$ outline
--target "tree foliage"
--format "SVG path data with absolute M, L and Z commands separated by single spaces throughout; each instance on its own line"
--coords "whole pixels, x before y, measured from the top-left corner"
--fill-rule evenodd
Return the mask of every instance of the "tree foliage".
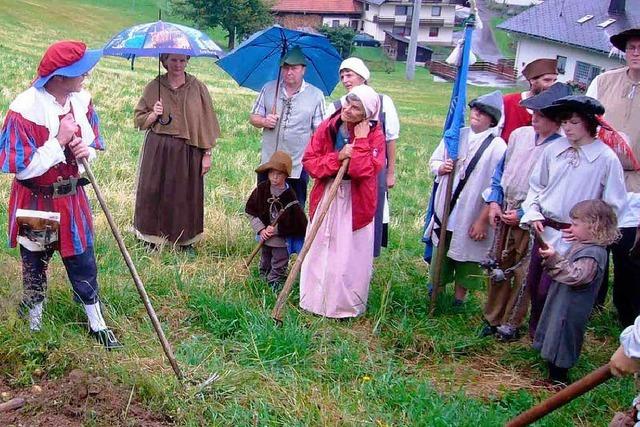
M 331 27 L 326 25 L 324 25 L 318 28 L 319 32 L 328 37 L 331 42 L 336 48 L 342 57 L 346 58 L 350 56 L 353 48 L 353 40 L 356 35 L 356 31 L 352 28 L 348 26 Z
M 171 0 L 173 12 L 194 22 L 202 28 L 212 28 L 219 26 L 228 32 L 228 46 L 231 50 L 235 45 L 236 37 L 241 40 L 246 36 L 271 24 L 273 20 L 270 10 L 273 0 Z

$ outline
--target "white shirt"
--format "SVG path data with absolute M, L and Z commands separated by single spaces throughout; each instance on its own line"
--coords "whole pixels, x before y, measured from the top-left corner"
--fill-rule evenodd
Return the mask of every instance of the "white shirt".
M 632 358 L 640 359 L 640 315 L 635 320 L 634 324 L 629 326 L 624 329 L 620 336 L 620 342 L 623 347 L 625 355 Z
M 25 180 L 40 176 L 57 164 L 66 162 L 64 149 L 59 143 L 55 136 L 59 129 L 59 117 L 70 112 L 73 104 L 73 108 L 75 120 L 82 129 L 83 139 L 89 145 L 95 136 L 84 114 L 90 97 L 86 91 L 71 94 L 66 100 L 65 105 L 60 105 L 52 95 L 44 89 L 38 89 L 31 87 L 17 98 L 10 106 L 12 110 L 18 112 L 29 121 L 47 127 L 50 132 L 49 139 L 36 150 L 26 168 L 16 174 L 17 180 Z M 89 163 L 97 157 L 94 147 L 89 147 Z M 80 174 L 84 173 L 84 167 L 79 162 L 78 166 Z
M 488 135 L 495 132 L 497 128 L 491 128 L 479 133 L 474 133 L 473 130 L 469 129 L 468 138 L 468 152 L 475 154 L 482 143 Z M 433 174 L 437 177 L 439 176 L 438 170 L 444 162 L 442 159 L 446 160 L 444 144 L 440 143 L 432 155 L 429 165 Z M 447 231 L 454 231 L 457 223 L 457 218 L 459 210 L 459 206 L 457 202 L 452 211 L 450 212 L 447 223 Z M 473 156 L 471 156 L 468 160 L 469 162 Z
M 570 223 L 569 212 L 576 203 L 589 199 L 600 199 L 612 206 L 619 218 L 626 206 L 627 198 L 622 167 L 615 153 L 605 144 L 597 139 L 592 143 L 578 147 L 573 147 L 566 138 L 561 138 L 545 149 L 530 178 L 530 189 L 522 206 L 524 213 L 520 224 L 529 224 L 534 221 L 541 221 L 545 218 L 563 223 Z M 546 226 L 542 237 L 555 247 L 563 255 L 570 245 L 561 240 L 561 232 Z

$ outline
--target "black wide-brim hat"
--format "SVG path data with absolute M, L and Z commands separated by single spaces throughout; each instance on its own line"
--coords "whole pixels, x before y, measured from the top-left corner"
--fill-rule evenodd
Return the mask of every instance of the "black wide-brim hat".
M 539 111 L 546 107 L 550 106 L 554 102 L 564 97 L 572 95 L 572 91 L 570 87 L 564 83 L 556 82 L 547 89 L 538 94 L 520 101 L 520 105 L 531 110 Z
M 570 95 L 556 100 L 551 105 L 541 109 L 540 111 L 547 117 L 556 117 L 561 114 L 567 112 L 576 112 L 591 115 L 600 115 L 604 114 L 605 110 L 604 106 L 596 99 L 582 95 Z
M 627 42 L 629 38 L 635 37 L 640 38 L 640 28 L 631 28 L 633 29 L 628 29 L 621 32 L 610 37 L 610 41 L 612 45 L 621 51 L 625 52 Z

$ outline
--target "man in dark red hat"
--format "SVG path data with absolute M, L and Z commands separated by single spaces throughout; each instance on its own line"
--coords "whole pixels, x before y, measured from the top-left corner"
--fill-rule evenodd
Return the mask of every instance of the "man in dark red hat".
M 60 41 L 51 45 L 42 58 L 31 87 L 17 96 L 10 106 L 0 136 L 0 164 L 3 172 L 15 174 L 9 201 L 9 238 L 11 248 L 19 245 L 22 263 L 24 295 L 19 312 L 28 318 L 31 331 L 41 330 L 47 280 L 46 273 L 48 264 L 55 251 L 59 251 L 72 286 L 75 299 L 83 304 L 89 321 L 90 333 L 109 350 L 122 347 L 105 323 L 99 302 L 96 261 L 93 250 L 94 237 L 91 211 L 83 186 L 90 182 L 79 176 L 84 171 L 78 160 L 84 158 L 90 161 L 96 157 L 96 150 L 104 150 L 104 143 L 99 131 L 99 121 L 89 93 L 83 89 L 83 81 L 90 70 L 96 65 L 102 54 L 100 50 L 88 50 L 84 43 L 77 41 Z
M 521 101 L 538 94 L 545 90 L 555 83 L 557 79 L 557 59 L 541 58 L 533 61 L 526 65 L 522 70 L 522 74 L 528 82 L 530 86 L 529 90 L 524 92 L 507 94 L 503 98 L 504 108 L 503 121 L 501 125 L 501 137 L 508 142 L 511 132 L 522 126 L 531 126 L 532 113 L 521 105 Z
M 594 78 L 586 94 L 599 100 L 605 108 L 604 119 L 618 131 L 626 136 L 632 153 L 636 160 L 640 160 L 640 28 L 631 28 L 610 37 L 611 44 L 625 55 L 626 66 L 605 72 Z M 618 313 L 619 321 L 623 327 L 629 326 L 640 313 L 640 294 L 637 290 L 637 281 L 640 274 L 640 261 L 632 259 L 629 253 L 637 237 L 640 220 L 640 172 L 637 168 L 638 164 L 632 160 L 630 156 L 620 151 L 616 151 L 623 167 L 628 199 L 627 207 L 617 222 L 622 236 L 611 248 L 614 267 L 613 301 Z

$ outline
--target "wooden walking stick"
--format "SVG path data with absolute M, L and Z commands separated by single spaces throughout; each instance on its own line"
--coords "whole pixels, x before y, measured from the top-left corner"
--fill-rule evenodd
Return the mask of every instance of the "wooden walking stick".
M 331 204 L 337 193 L 340 184 L 348 167 L 349 162 L 349 158 L 342 160 L 342 164 L 328 192 L 327 196 L 319 210 L 316 214 L 316 219 L 311 229 L 306 237 L 302 248 L 277 299 L 272 312 L 272 318 L 278 323 L 282 323 L 282 311 L 285 304 L 292 289 L 295 280 L 301 268 L 302 263 L 326 215 Z
M 284 212 L 290 207 L 300 203 L 296 200 L 291 202 L 290 202 L 280 210 L 270 225 L 273 227 L 277 226 L 278 221 Z M 245 263 L 245 267 L 249 268 L 251 263 L 257 254 L 264 244 L 266 242 L 262 239 L 256 246 Z
M 610 370 L 610 365 L 608 363 L 593 371 L 586 376 L 550 397 L 534 407 L 522 413 L 508 422 L 505 427 L 516 427 L 527 426 L 589 391 L 613 377 Z
M 450 215 L 450 207 L 453 189 L 454 172 L 457 164 L 457 160 L 453 160 L 453 168 L 452 172 L 448 174 L 445 190 L 445 198 L 443 210 L 443 215 L 441 219 L 439 238 L 436 254 L 433 264 L 432 284 L 432 288 L 430 306 L 430 315 L 433 315 L 436 306 L 437 296 L 441 283 L 442 264 L 446 255 L 445 245 L 448 220 Z M 435 214 L 435 206 L 434 208 L 434 216 Z
M 180 370 L 170 344 L 165 336 L 160 323 L 152 306 L 143 284 L 139 276 L 114 220 L 103 197 L 99 187 L 86 158 L 81 158 L 80 161 L 83 166 L 96 194 L 98 200 L 110 226 L 112 232 L 117 242 L 122 255 L 132 276 L 138 292 L 143 302 L 150 319 L 163 348 L 164 352 L 168 359 L 178 380 L 182 385 L 183 376 Z

